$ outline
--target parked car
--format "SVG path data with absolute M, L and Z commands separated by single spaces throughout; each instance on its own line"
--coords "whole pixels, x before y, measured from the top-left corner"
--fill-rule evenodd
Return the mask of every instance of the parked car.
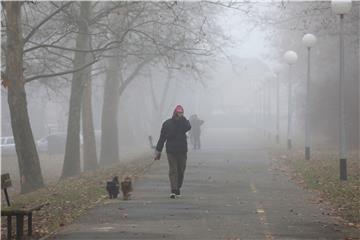
M 15 144 L 13 136 L 8 136 L 4 137 L 1 137 L 1 151 L 2 155 L 8 155 L 15 154 L 16 152 L 15 148 Z
M 54 133 L 42 138 L 37 141 L 37 148 L 39 152 L 46 152 L 52 154 L 61 154 L 65 152 L 66 138 L 67 134 L 63 132 L 58 132 L 60 133 Z M 82 147 L 83 142 L 83 138 L 84 137 L 80 136 L 80 143 Z
M 42 138 L 37 141 L 37 148 L 39 152 L 46 152 L 52 154 L 57 154 L 64 153 L 65 151 L 66 137 L 66 133 L 54 133 Z

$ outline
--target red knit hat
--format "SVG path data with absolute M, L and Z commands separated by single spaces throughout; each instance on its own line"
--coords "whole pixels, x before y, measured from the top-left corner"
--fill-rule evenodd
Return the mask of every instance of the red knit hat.
M 181 105 L 177 105 L 174 111 L 174 113 L 184 113 L 184 110 L 182 106 Z

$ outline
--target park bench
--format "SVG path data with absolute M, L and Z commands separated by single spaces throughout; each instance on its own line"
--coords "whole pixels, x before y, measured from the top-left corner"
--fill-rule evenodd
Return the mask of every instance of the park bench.
M 5 197 L 7 205 L 6 207 L 2 207 L 1 212 L 1 216 L 7 216 L 7 239 L 11 239 L 12 231 L 12 216 L 16 217 L 16 239 L 20 239 L 23 237 L 24 217 L 27 216 L 28 230 L 28 236 L 32 236 L 32 218 L 33 212 L 39 210 L 47 204 L 41 204 L 30 206 L 23 206 L 11 205 L 10 202 L 7 190 L 7 188 L 11 187 L 11 182 L 10 175 L 7 173 L 1 175 L 1 187 L 4 192 Z

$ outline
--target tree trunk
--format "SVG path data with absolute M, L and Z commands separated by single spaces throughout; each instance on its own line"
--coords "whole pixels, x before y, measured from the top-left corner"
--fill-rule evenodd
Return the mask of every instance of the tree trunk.
M 165 104 L 167 101 L 168 96 L 171 82 L 172 80 L 173 75 L 171 74 L 173 73 L 171 69 L 168 69 L 167 80 L 166 78 L 166 83 L 163 90 L 162 97 L 159 104 L 160 108 L 159 109 L 159 114 L 160 120 L 162 120 L 165 113 Z M 171 105 L 170 108 L 172 107 Z
M 31 128 L 28 114 L 25 88 L 23 74 L 23 43 L 21 23 L 21 6 L 22 2 L 12 2 L 5 2 L 6 22 L 7 45 L 6 48 L 6 70 L 5 75 L 6 81 L 9 81 L 8 90 L 8 102 L 10 111 L 11 123 L 19 166 L 20 175 L 21 191 L 23 193 L 29 192 L 44 186 L 39 159 Z
M 102 118 L 102 131 L 101 140 L 100 163 L 102 165 L 108 165 L 120 162 L 119 161 L 119 150 L 118 129 L 117 122 L 118 104 L 120 97 L 127 87 L 135 78 L 142 68 L 153 59 L 149 57 L 138 64 L 132 73 L 124 80 L 121 73 L 118 69 L 121 69 L 121 65 L 119 56 L 109 60 L 109 65 L 108 69 L 105 83 L 104 96 Z
M 85 86 L 83 98 L 82 124 L 83 130 L 83 155 L 84 171 L 89 171 L 96 169 L 98 165 L 97 161 L 96 144 L 93 121 L 92 110 L 92 90 L 91 71 L 87 71 L 86 78 L 87 76 L 87 82 Z
M 97 156 L 97 152 L 95 136 L 93 119 L 92 104 L 92 80 L 91 76 L 92 66 L 89 66 L 85 71 L 84 75 L 85 81 L 83 100 L 82 118 L 83 136 L 83 163 L 84 171 L 90 171 L 95 169 L 98 167 Z M 87 62 L 91 62 L 92 58 L 91 54 L 87 54 Z M 91 16 L 91 9 L 89 8 L 88 16 Z M 89 44 L 88 49 L 91 49 L 91 44 Z M 91 43 L 91 37 L 90 35 L 89 43 Z
M 80 160 L 80 121 L 83 91 L 84 87 L 84 78 L 86 71 L 86 67 L 85 69 L 74 73 L 73 76 L 71 90 L 68 119 L 68 123 L 67 136 L 63 168 L 62 173 L 62 178 L 78 175 L 81 171 Z M 90 41 L 90 36 L 88 33 L 88 21 L 91 2 L 87 1 L 83 1 L 80 5 L 80 16 L 78 22 L 79 32 L 76 39 L 76 49 L 87 49 Z M 83 52 L 75 52 L 74 61 L 74 70 L 86 64 L 87 54 Z
M 151 73 L 150 76 L 150 90 L 152 98 L 153 108 L 154 106 L 155 115 L 153 119 L 153 128 L 157 131 L 161 128 L 163 117 L 165 113 L 165 104 L 167 101 L 169 91 L 172 78 L 172 70 L 168 68 L 168 72 L 164 88 L 163 87 L 161 98 L 158 103 L 153 85 Z
M 156 96 L 153 84 L 153 80 L 151 72 L 149 72 L 149 76 L 150 90 L 153 108 L 154 110 L 152 116 L 152 120 L 151 129 L 152 129 L 151 133 L 156 135 L 158 134 L 161 127 L 162 122 L 162 118 L 160 109 L 158 101 L 156 97 Z
M 109 165 L 114 164 L 119 162 L 119 149 L 118 130 L 117 119 L 119 96 L 119 83 L 121 76 L 118 70 L 120 67 L 119 57 L 114 57 L 116 58 L 109 59 L 109 66 L 106 75 L 104 90 L 104 95 L 102 115 L 101 131 L 101 140 L 100 163 L 102 165 Z
M 360 162 L 360 21 L 358 21 L 357 32 L 357 54 L 358 58 L 357 59 L 357 74 L 358 82 L 357 103 L 358 119 L 357 123 L 358 135 L 357 141 L 358 155 L 358 159 Z M 358 4 L 357 9 L 357 14 L 358 20 L 360 17 L 360 4 Z

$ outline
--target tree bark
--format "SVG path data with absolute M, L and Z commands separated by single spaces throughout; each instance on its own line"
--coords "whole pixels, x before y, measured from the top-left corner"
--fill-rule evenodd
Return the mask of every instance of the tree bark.
M 82 120 L 83 134 L 83 157 L 84 171 L 89 171 L 94 170 L 98 167 L 97 152 L 95 136 L 93 119 L 92 104 L 92 78 L 91 74 L 92 70 L 92 66 L 89 66 L 85 71 L 84 78 L 85 76 L 85 86 L 83 98 Z M 91 56 L 90 52 L 87 55 L 87 62 L 91 62 Z M 91 8 L 88 8 L 88 16 L 92 16 Z M 89 44 L 88 49 L 91 49 L 91 44 Z M 90 35 L 89 43 L 91 43 L 91 37 Z
M 358 133 L 357 140 L 358 160 L 360 163 L 360 21 L 358 21 L 357 30 L 357 76 L 358 80 L 357 85 L 358 83 L 357 102 L 357 112 L 358 110 L 357 127 Z M 358 4 L 357 9 L 357 14 L 358 20 L 360 17 L 360 4 Z
M 8 82 L 9 80 L 8 91 L 8 102 L 10 111 L 11 123 L 18 160 L 20 174 L 21 192 L 24 193 L 29 192 L 44 186 L 39 159 L 34 140 L 28 114 L 23 72 L 23 43 L 21 21 L 21 6 L 22 2 L 5 2 L 7 43 L 6 50 L 6 66 L 5 77 Z
M 86 83 L 84 91 L 83 100 L 82 120 L 83 134 L 83 157 L 84 171 L 90 171 L 96 169 L 98 166 L 97 159 L 96 144 L 92 112 L 92 88 L 91 69 L 88 69 L 86 73 Z
M 132 73 L 124 80 L 122 74 L 118 69 L 121 69 L 121 65 L 119 56 L 109 60 L 109 65 L 108 69 L 105 83 L 104 96 L 102 118 L 101 148 L 100 155 L 100 165 L 110 165 L 119 162 L 119 150 L 118 129 L 117 122 L 118 110 L 118 105 L 120 97 L 129 85 L 135 78 L 142 68 L 154 58 L 152 57 L 147 58 L 140 62 L 136 67 Z
M 109 60 L 104 89 L 104 96 L 102 116 L 101 130 L 102 128 L 101 137 L 100 164 L 104 166 L 114 164 L 120 162 L 119 155 L 119 148 L 118 131 L 117 118 L 118 112 L 119 92 L 121 73 L 117 70 L 120 68 L 120 64 L 119 57 L 115 57 L 110 59 Z
M 82 96 L 83 96 L 86 68 L 73 74 L 69 107 L 67 136 L 62 174 L 61 178 L 71 177 L 77 175 L 81 172 L 80 159 L 80 123 L 82 100 Z M 80 5 L 80 16 L 78 22 L 79 32 L 76 39 L 76 48 L 82 50 L 87 49 L 90 44 L 90 38 L 88 26 L 91 2 L 87 1 L 83 1 Z M 78 68 L 86 63 L 87 56 L 87 52 L 75 52 L 74 61 L 74 69 Z

